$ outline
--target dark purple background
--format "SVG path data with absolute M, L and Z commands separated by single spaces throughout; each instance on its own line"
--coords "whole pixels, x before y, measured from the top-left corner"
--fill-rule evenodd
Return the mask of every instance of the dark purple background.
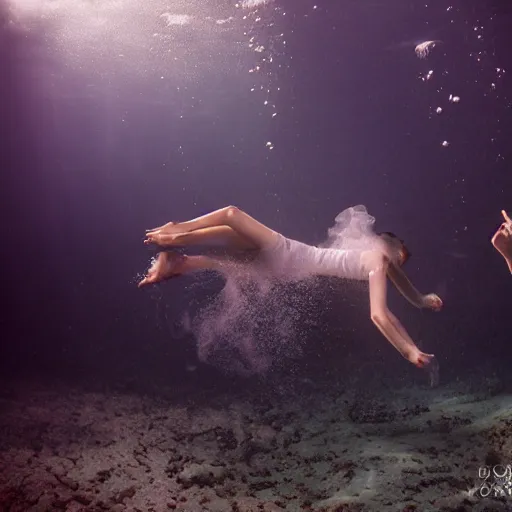
M 150 255 L 141 243 L 144 229 L 173 218 L 185 219 L 233 203 L 287 235 L 313 244 L 321 241 L 336 214 L 349 205 L 364 203 L 377 218 L 378 229 L 394 231 L 406 240 L 413 256 L 406 269 L 421 291 L 438 291 L 445 300 L 445 311 L 438 315 L 415 311 L 392 292 L 391 306 L 426 350 L 437 353 L 446 378 L 489 362 L 506 370 L 510 358 L 510 302 L 512 278 L 488 240 L 500 222 L 500 209 L 512 210 L 510 78 L 505 74 L 494 94 L 484 96 L 498 66 L 512 71 L 508 30 L 512 17 L 504 2 L 454 1 L 455 14 L 448 16 L 445 2 L 435 2 L 426 9 L 422 2 L 327 2 L 311 17 L 311 2 L 284 1 L 290 67 L 280 72 L 279 122 L 272 124 L 261 117 L 261 102 L 243 97 L 228 78 L 214 85 L 197 83 L 195 92 L 213 102 L 224 102 L 223 119 L 211 120 L 206 116 L 175 122 L 172 107 L 144 102 L 138 96 L 124 103 L 80 96 L 80 81 L 76 79 L 76 98 L 44 100 L 38 94 L 33 71 L 39 64 L 33 56 L 43 34 L 22 35 L 3 21 L 0 36 L 0 109 L 3 302 L 1 317 L 0 371 L 18 374 L 41 372 L 59 376 L 113 376 L 114 380 L 130 374 L 165 379 L 182 378 L 185 363 L 193 360 L 190 346 L 173 341 L 170 327 L 197 291 L 186 290 L 191 280 L 175 281 L 152 293 L 136 289 L 136 275 L 145 269 Z M 374 350 L 398 372 L 408 367 L 371 326 L 361 291 L 355 291 L 359 307 L 351 310 L 341 298 L 340 309 L 329 320 L 345 329 L 342 341 L 335 335 L 306 352 L 321 368 L 342 360 L 348 350 L 361 362 Z M 412 47 L 397 51 L 388 47 L 426 35 L 426 20 L 443 43 L 426 62 L 416 59 Z M 484 47 L 488 52 L 480 68 L 467 56 L 477 46 L 472 27 L 479 21 L 486 26 Z M 461 104 L 430 120 L 428 112 L 452 91 L 461 97 Z M 435 69 L 437 84 L 444 87 L 441 95 L 418 78 L 420 71 Z M 130 126 L 111 124 L 129 109 Z M 240 130 L 254 129 L 254 140 L 238 140 Z M 194 150 L 178 156 L 175 148 L 183 142 Z M 187 173 L 171 173 L 173 164 L 190 168 Z M 269 155 L 263 140 L 272 140 L 276 147 Z M 234 140 L 240 142 L 241 154 L 231 149 Z M 444 138 L 451 142 L 449 149 L 439 146 Z

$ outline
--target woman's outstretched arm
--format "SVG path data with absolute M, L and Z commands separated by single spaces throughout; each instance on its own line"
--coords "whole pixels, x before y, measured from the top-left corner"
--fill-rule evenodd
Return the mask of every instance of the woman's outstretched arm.
M 406 299 L 417 308 L 427 308 L 439 311 L 442 306 L 442 300 L 435 294 L 422 295 L 413 285 L 401 268 L 390 262 L 387 269 L 387 275 L 396 288 L 402 295 Z
M 414 357 L 419 351 L 413 341 L 404 330 L 400 331 L 391 319 L 389 310 L 387 304 L 387 270 L 389 263 L 382 258 L 382 262 L 371 271 L 369 275 L 370 299 L 370 308 L 372 321 L 393 346 L 407 359 L 414 364 L 416 364 Z
M 437 368 L 433 355 L 421 352 L 399 321 L 389 310 L 387 304 L 387 273 L 389 266 L 389 261 L 384 257 L 379 257 L 375 259 L 374 268 L 369 275 L 371 320 L 391 344 L 400 352 L 402 356 L 415 365 L 421 368 L 429 366 L 431 385 L 437 384 L 438 375 Z

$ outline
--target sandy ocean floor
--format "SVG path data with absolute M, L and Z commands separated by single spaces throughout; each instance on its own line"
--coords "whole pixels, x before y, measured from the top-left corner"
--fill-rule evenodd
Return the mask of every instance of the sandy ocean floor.
M 477 385 L 463 382 L 434 389 L 412 387 L 405 389 L 381 386 L 357 391 L 332 383 L 319 384 L 300 379 L 286 386 L 268 386 L 264 393 L 258 387 L 236 392 L 165 390 L 149 394 L 112 391 L 93 392 L 68 386 L 16 383 L 3 384 L 0 394 L 0 511 L 19 512 L 67 511 L 158 512 L 171 510 L 197 512 L 368 511 L 512 511 L 512 497 L 482 498 L 478 492 L 478 466 L 512 463 L 512 394 L 507 394 L 498 379 L 481 379 Z

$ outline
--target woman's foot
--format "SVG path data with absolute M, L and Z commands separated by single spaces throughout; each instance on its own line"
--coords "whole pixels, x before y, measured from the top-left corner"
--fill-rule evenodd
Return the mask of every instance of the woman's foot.
M 154 244 L 163 247 L 170 247 L 177 246 L 177 238 L 187 232 L 182 229 L 181 223 L 170 222 L 162 226 L 146 231 L 146 238 L 143 243 L 147 245 Z
M 145 277 L 139 282 L 138 287 L 145 286 L 151 284 L 155 284 L 179 275 L 182 273 L 183 265 L 185 258 L 183 255 L 171 252 L 160 252 L 154 260 Z
M 438 362 L 436 358 L 433 354 L 426 354 L 422 352 L 418 352 L 418 353 L 411 362 L 417 367 L 426 370 L 428 374 L 429 378 L 430 386 L 435 388 L 439 383 L 439 366 Z
M 163 235 L 167 235 L 176 234 L 182 231 L 179 226 L 182 223 L 171 221 L 159 227 L 151 229 L 146 230 L 146 235 L 152 234 L 159 233 Z
M 154 244 L 160 247 L 171 247 L 176 246 L 176 238 L 180 236 L 179 234 L 169 234 L 162 231 L 155 231 L 146 233 L 146 238 L 144 241 L 144 245 L 149 245 Z

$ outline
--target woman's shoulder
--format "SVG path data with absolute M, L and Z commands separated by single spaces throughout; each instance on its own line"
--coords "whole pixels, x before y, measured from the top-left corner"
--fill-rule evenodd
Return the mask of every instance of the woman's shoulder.
M 376 248 L 365 250 L 361 252 L 361 261 L 364 266 L 370 268 L 375 268 L 382 265 L 386 263 L 389 259 L 385 253 L 381 250 Z

